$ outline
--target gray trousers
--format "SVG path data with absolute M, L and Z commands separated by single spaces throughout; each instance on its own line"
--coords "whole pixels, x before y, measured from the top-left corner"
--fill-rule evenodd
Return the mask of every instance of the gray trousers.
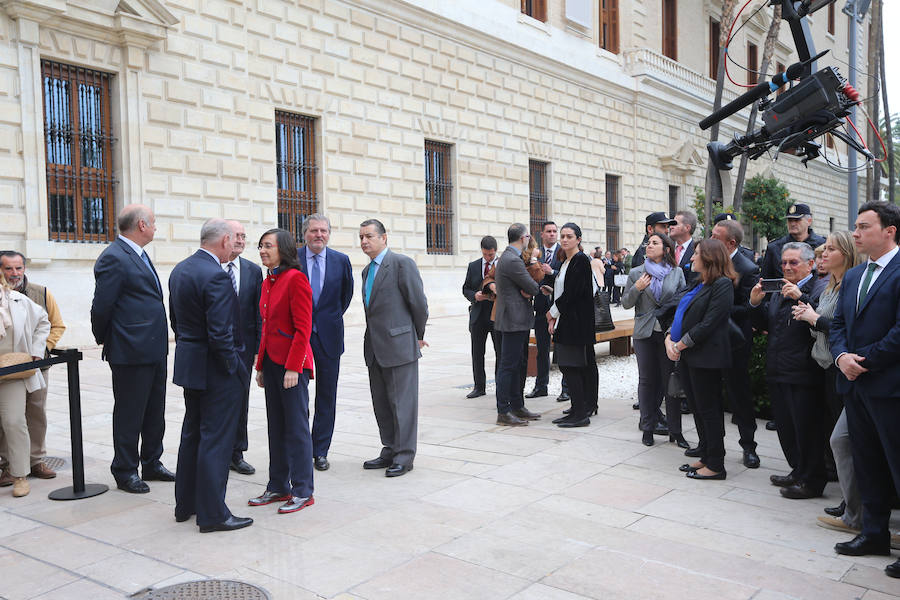
M 374 411 L 383 447 L 380 456 L 399 464 L 412 466 L 416 452 L 418 404 L 418 360 L 395 367 L 381 367 L 374 358 L 368 368 L 370 388 Z
M 848 429 L 846 412 L 844 408 L 841 412 L 830 438 L 830 443 L 834 457 L 840 486 L 846 506 L 842 519 L 847 526 L 856 529 L 862 529 L 862 509 L 861 498 L 856 478 L 853 462 L 852 447 Z

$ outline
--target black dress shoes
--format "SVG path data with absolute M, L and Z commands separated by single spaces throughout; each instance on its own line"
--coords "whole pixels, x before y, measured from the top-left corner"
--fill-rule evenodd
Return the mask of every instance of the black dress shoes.
M 314 459 L 314 468 L 319 471 L 325 471 L 329 469 L 330 465 L 327 459 L 327 457 L 323 456 L 315 456 Z
M 388 458 L 380 457 L 363 462 L 363 469 L 378 469 L 387 468 L 394 464 L 392 460 Z
M 844 555 L 856 556 L 871 555 L 877 555 L 886 556 L 890 555 L 890 540 L 889 536 L 882 540 L 877 540 L 869 536 L 861 534 L 854 537 L 850 542 L 843 542 L 835 544 L 834 549 L 836 553 Z
M 638 402 L 634 402 L 632 406 L 633 410 L 640 410 L 640 406 Z
M 793 475 L 788 474 L 788 475 L 770 475 L 770 481 L 773 485 L 781 487 L 787 487 L 793 485 L 797 483 Z
M 846 502 L 842 500 L 842 502 L 836 507 L 827 507 L 823 509 L 825 513 L 833 517 L 838 518 L 842 517 L 845 511 L 846 507 Z
M 652 433 L 655 435 L 664 436 L 668 436 L 669 432 L 666 426 L 665 426 L 660 423 L 658 423 Z
M 682 434 L 669 435 L 669 442 L 674 443 L 680 448 L 685 449 L 689 449 L 689 444 L 685 439 Z
M 529 422 L 518 417 L 511 413 L 499 413 L 496 422 L 497 425 L 516 427 L 514 426 L 527 426 Z
M 567 428 L 584 427 L 590 425 L 590 418 L 584 417 L 580 419 L 565 420 L 557 424 L 558 427 L 563 428 Z
M 552 420 L 553 425 L 554 424 L 558 424 L 566 421 L 571 420 L 570 415 L 569 413 L 565 413 L 563 416 Z
M 527 394 L 525 394 L 525 398 L 530 398 L 545 397 L 549 394 L 546 389 L 540 390 L 536 388 Z
M 388 467 L 385 473 L 385 477 L 399 477 L 414 469 L 412 465 L 405 465 L 396 463 Z
M 688 472 L 695 471 L 700 467 L 695 467 L 690 464 L 686 463 L 684 464 L 683 464 L 679 467 L 679 471 L 687 473 Z
M 689 408 L 686 400 L 682 400 L 681 403 L 680 410 L 681 414 L 690 414 L 690 408 Z
M 690 448 L 684 451 L 684 455 L 688 457 L 697 458 L 701 457 L 702 453 L 699 446 L 694 448 Z
M 743 462 L 744 466 L 751 469 L 757 469 L 760 465 L 760 461 L 759 457 L 755 451 L 743 451 Z
M 175 474 L 167 469 L 162 464 L 158 464 L 154 467 L 149 469 L 146 468 L 142 469 L 142 479 L 146 481 L 154 481 L 175 482 Z
M 777 426 L 775 422 L 776 421 L 768 421 L 765 426 L 766 430 L 771 431 L 775 431 L 777 430 Z
M 474 389 L 466 395 L 466 398 L 470 399 L 475 398 L 486 395 L 486 393 L 484 390 Z
M 149 493 L 150 489 L 148 485 L 135 474 L 132 474 L 129 478 L 121 481 L 117 481 L 117 488 L 129 493 L 138 494 Z
M 642 443 L 646 446 L 654 446 L 654 441 L 653 432 L 649 431 L 645 431 L 642 435 Z
M 524 408 L 512 410 L 511 413 L 520 419 L 532 421 L 541 419 L 541 414 L 530 411 L 523 407 Z
M 900 559 L 899 559 L 893 563 L 886 566 L 885 571 L 886 575 L 893 578 L 900 578 Z
M 250 526 L 253 522 L 253 518 L 244 518 L 232 516 L 225 521 L 217 524 L 199 527 L 200 533 L 206 533 L 220 531 L 232 531 Z
M 701 474 L 698 470 L 693 470 L 686 472 L 685 477 L 698 480 L 725 480 L 727 475 L 726 470 L 710 475 L 705 475 Z
M 230 469 L 240 474 L 245 475 L 253 475 L 256 471 L 254 467 L 248 463 L 242 458 L 233 459 L 230 465 Z
M 571 398 L 568 393 L 564 392 L 562 392 L 557 396 L 556 401 L 559 402 L 564 402 L 571 401 Z
M 784 497 L 790 499 L 806 499 L 820 497 L 822 496 L 822 491 L 811 488 L 807 483 L 800 482 L 789 486 L 784 487 L 780 490 L 780 494 Z

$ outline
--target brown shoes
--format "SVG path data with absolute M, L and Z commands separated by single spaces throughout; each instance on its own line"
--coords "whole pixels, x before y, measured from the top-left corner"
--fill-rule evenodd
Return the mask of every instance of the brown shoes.
M 57 473 L 50 468 L 46 463 L 42 462 L 32 465 L 31 472 L 31 476 L 36 478 L 43 479 L 51 479 L 56 477 Z
M 25 477 L 18 477 L 14 479 L 14 480 L 12 493 L 13 497 L 22 497 L 28 495 L 30 491 L 30 485 Z
M 13 485 L 14 481 L 14 477 L 13 477 L 8 469 L 3 469 L 0 475 L 0 487 L 7 487 Z
M 496 425 L 513 426 L 527 426 L 529 422 L 518 417 L 511 413 L 500 413 L 497 418 Z

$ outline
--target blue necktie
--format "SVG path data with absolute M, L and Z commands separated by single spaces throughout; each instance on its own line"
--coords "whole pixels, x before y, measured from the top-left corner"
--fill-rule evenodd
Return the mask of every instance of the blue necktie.
M 236 279 L 234 272 L 234 265 L 233 261 L 230 261 L 227 266 L 227 272 L 231 280 L 235 292 L 238 296 L 238 287 Z
M 371 293 L 374 281 L 377 264 L 373 259 L 370 263 L 365 286 L 365 303 L 367 307 L 370 302 Z
M 312 296 L 314 305 L 317 305 L 319 297 L 321 293 L 321 271 L 319 265 L 320 254 L 312 254 L 313 262 L 310 273 L 311 275 L 311 280 Z
M 142 251 L 141 256 L 142 260 L 150 271 L 154 279 L 157 284 L 158 289 L 161 293 L 161 285 L 151 264 L 149 257 L 145 251 Z

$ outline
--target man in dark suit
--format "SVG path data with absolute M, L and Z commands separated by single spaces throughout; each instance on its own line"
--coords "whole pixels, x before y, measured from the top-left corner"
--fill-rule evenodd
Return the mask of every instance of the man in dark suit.
M 900 240 L 900 209 L 896 205 L 880 202 L 869 202 L 860 207 L 853 236 L 857 249 L 869 257 L 867 262 L 851 269 L 844 275 L 829 337 L 831 350 L 841 374 L 837 380 L 837 391 L 844 396 L 849 434 L 852 446 L 854 467 L 862 500 L 863 512 L 861 533 L 851 541 L 836 544 L 835 552 L 848 555 L 890 555 L 890 531 L 891 497 L 900 491 L 900 331 L 900 256 L 897 251 Z M 887 575 L 900 578 L 900 559 L 884 568 Z
M 231 469 L 241 474 L 250 475 L 255 474 L 255 468 L 244 460 L 243 454 L 248 448 L 248 430 L 247 426 L 249 405 L 249 389 L 252 369 L 255 362 L 255 356 L 258 351 L 261 331 L 261 319 L 259 309 L 262 279 L 262 273 L 260 267 L 239 255 L 245 250 L 246 234 L 243 226 L 239 221 L 229 220 L 228 223 L 234 232 L 233 250 L 228 260 L 221 265 L 231 279 L 238 298 L 240 319 L 239 326 L 244 348 L 241 354 L 242 361 L 247 371 L 247 376 L 230 465 Z
M 484 236 L 480 244 L 482 257 L 469 263 L 465 280 L 462 287 L 462 293 L 470 303 L 469 308 L 469 329 L 471 340 L 471 352 L 474 386 L 473 390 L 467 394 L 466 398 L 475 398 L 485 395 L 486 379 L 484 364 L 486 341 L 490 334 L 495 352 L 495 360 L 499 355 L 500 340 L 493 330 L 491 315 L 494 303 L 482 291 L 481 285 L 497 258 L 497 240 L 492 236 Z M 495 378 L 497 366 L 499 361 L 495 361 Z
M 113 420 L 114 457 L 110 468 L 119 488 L 130 493 L 148 493 L 149 487 L 144 480 L 174 481 L 174 475 L 160 463 L 165 425 L 166 358 L 168 351 L 167 324 L 160 279 L 144 248 L 153 238 L 156 230 L 154 213 L 146 206 L 134 204 L 126 206 L 120 213 L 117 221 L 119 236 L 100 255 L 94 266 L 95 289 L 91 310 L 92 331 L 97 343 L 103 345 L 102 358 L 110 364 L 114 397 Z M 136 472 L 139 462 L 142 467 L 142 480 Z M 142 445 L 138 454 L 139 438 Z
M 732 343 L 732 366 L 724 371 L 725 384 L 734 420 L 739 429 L 740 437 L 739 442 L 743 451 L 743 464 L 748 468 L 759 468 L 760 460 L 756 450 L 757 445 L 754 438 L 756 429 L 755 409 L 751 389 L 749 365 L 752 348 L 753 334 L 748 305 L 751 290 L 759 280 L 759 270 L 755 263 L 744 255 L 740 250 L 743 233 L 743 227 L 736 220 L 723 220 L 714 226 L 712 236 L 725 244 L 735 270 L 740 277 L 738 285 L 734 292 L 734 302 L 731 312 L 731 318 L 744 335 L 743 343 Z
M 221 262 L 228 262 L 233 252 L 234 231 L 226 220 L 210 219 L 201 228 L 200 250 L 175 266 L 169 278 L 171 323 L 176 342 L 173 382 L 184 388 L 185 412 L 180 443 L 175 491 L 175 519 L 181 523 L 194 515 L 201 532 L 227 531 L 252 525 L 252 519 L 233 516 L 225 503 L 229 464 L 247 378 L 242 356 L 243 346 L 240 333 L 239 307 L 232 280 L 222 269 Z
M 306 274 L 311 286 L 313 303 L 311 345 L 315 363 L 315 413 L 311 435 L 314 466 L 319 471 L 327 470 L 330 466 L 327 457 L 333 435 L 336 411 L 336 397 L 340 363 L 340 358 L 344 351 L 344 329 L 343 316 L 352 301 L 353 283 L 351 264 L 348 256 L 327 246 L 331 230 L 330 220 L 323 214 L 312 214 L 303 222 L 302 231 L 306 245 L 298 250 L 299 269 Z
M 689 211 L 677 211 L 674 216 L 675 224 L 669 226 L 669 235 L 676 244 L 675 256 L 678 266 L 683 270 L 686 282 L 689 286 L 700 275 L 691 269 L 691 260 L 694 253 L 695 245 L 692 237 L 697 225 L 697 216 L 693 213 Z
M 363 462 L 364 469 L 386 469 L 386 477 L 401 476 L 412 470 L 417 444 L 418 389 L 418 362 L 422 348 L 428 345 L 424 338 L 428 309 L 422 280 L 415 262 L 408 257 L 394 253 L 387 247 L 387 235 L 383 224 L 375 219 L 368 219 L 360 224 L 360 247 L 371 260 L 362 273 L 366 330 L 364 338 L 364 357 L 369 373 L 370 390 L 375 414 L 383 447 L 378 458 Z
M 525 359 L 524 354 L 530 329 L 534 323 L 534 315 L 530 298 L 540 294 L 539 286 L 528 272 L 521 256 L 528 243 L 529 235 L 526 227 L 520 223 L 513 223 L 508 230 L 508 245 L 497 263 L 494 287 L 496 297 L 495 330 L 501 334 L 500 363 L 497 376 L 496 397 L 498 417 L 496 423 L 500 425 L 513 426 L 527 425 L 528 420 L 539 420 L 541 416 L 526 409 L 520 383 L 524 378 Z
M 537 294 L 534 299 L 534 309 L 533 328 L 535 333 L 536 347 L 536 364 L 537 372 L 534 387 L 525 397 L 532 398 L 547 396 L 549 379 L 550 363 L 550 350 L 551 340 L 547 325 L 546 314 L 551 304 L 548 297 L 542 294 Z M 542 253 L 540 258 L 545 276 L 545 283 L 552 285 L 552 279 L 559 270 L 561 263 L 556 256 L 559 246 L 557 242 L 558 232 L 557 225 L 550 220 L 542 224 L 540 249 Z M 565 389 L 561 401 L 565 401 L 569 399 Z
M 760 258 L 756 252 L 749 248 L 743 245 L 739 245 L 738 251 L 759 267 L 760 265 Z M 713 226 L 717 225 L 723 221 L 737 221 L 737 219 L 733 213 L 719 213 L 714 218 Z

